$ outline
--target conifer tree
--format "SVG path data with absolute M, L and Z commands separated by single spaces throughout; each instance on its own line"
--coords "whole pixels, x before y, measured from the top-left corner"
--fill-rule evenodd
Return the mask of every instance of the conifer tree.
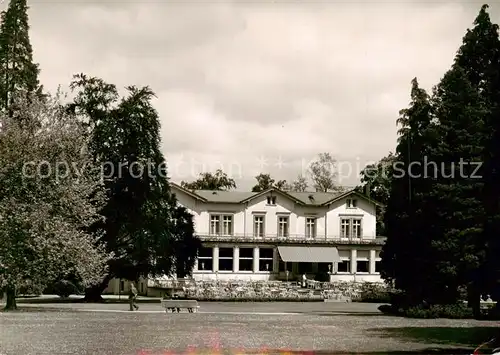
M 11 0 L 6 11 L 1 12 L 0 39 L 0 109 L 5 109 L 14 103 L 12 101 L 15 96 L 14 92 L 36 93 L 42 97 L 42 88 L 39 84 L 38 78 L 39 70 L 38 65 L 33 62 L 33 52 L 29 37 L 28 8 L 26 0 Z
M 419 87 L 416 77 L 412 82 L 411 101 L 409 108 L 400 111 L 400 117 L 397 122 L 401 125 L 392 173 L 390 195 L 387 206 L 385 223 L 387 235 L 387 241 L 382 251 L 383 278 L 411 297 L 410 303 L 419 303 L 425 297 L 427 276 L 425 270 L 429 263 L 426 252 L 429 248 L 428 237 L 426 230 L 427 224 L 421 222 L 426 218 L 427 210 L 424 204 L 424 197 L 428 188 L 423 163 L 428 140 L 426 135 L 431 124 L 431 107 L 428 94 Z
M 430 254 L 434 260 L 432 274 L 433 293 L 432 298 L 433 303 L 449 304 L 457 302 L 459 298 L 459 287 L 470 286 L 484 260 L 484 249 L 479 242 L 481 237 L 484 220 L 483 204 L 481 198 L 483 183 L 479 170 L 481 165 L 484 139 L 483 130 L 484 107 L 480 94 L 470 82 L 464 70 L 456 64 L 443 78 L 435 89 L 433 97 L 433 105 L 438 124 L 434 128 L 439 139 L 434 144 L 430 144 L 428 159 L 433 164 L 436 171 L 429 197 L 433 202 L 434 222 L 431 229 L 432 240 Z M 479 295 L 475 295 L 479 306 Z
M 491 294 L 494 300 L 500 301 L 499 283 L 500 279 L 500 261 L 498 257 L 500 250 L 500 241 L 498 237 L 500 233 L 500 100 L 500 44 L 497 24 L 493 24 L 487 11 L 488 6 L 484 4 L 474 22 L 474 28 L 464 36 L 463 43 L 455 59 L 455 63 L 464 69 L 471 84 L 481 97 L 484 105 L 484 134 L 483 168 L 481 172 L 484 181 L 484 185 L 482 197 L 484 206 L 485 220 L 482 239 L 478 241 L 486 253 L 484 262 L 480 270 L 476 273 L 473 287 L 478 293 Z M 477 310 L 479 300 L 475 302 Z

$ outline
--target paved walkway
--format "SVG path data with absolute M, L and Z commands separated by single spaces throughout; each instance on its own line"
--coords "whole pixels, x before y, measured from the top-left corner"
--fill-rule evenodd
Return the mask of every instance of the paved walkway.
M 199 312 L 204 313 L 235 314 L 325 314 L 346 314 L 369 315 L 382 315 L 378 309 L 379 304 L 361 303 L 344 303 L 322 302 L 258 302 L 199 302 L 200 307 Z M 38 303 L 28 303 L 18 302 L 19 308 L 27 308 L 44 310 L 55 309 L 81 311 L 112 312 L 128 311 L 129 307 L 127 303 Z M 161 307 L 160 299 L 155 303 L 139 303 L 139 312 L 156 313 L 165 312 Z

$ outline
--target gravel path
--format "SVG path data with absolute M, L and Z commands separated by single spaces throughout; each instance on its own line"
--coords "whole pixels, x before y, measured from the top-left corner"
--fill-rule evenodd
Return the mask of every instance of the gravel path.
M 169 354 L 188 354 L 190 349 L 197 348 L 190 354 L 236 354 L 239 348 L 248 351 L 262 349 L 290 349 L 306 351 L 321 351 L 325 354 L 344 352 L 385 353 L 421 350 L 428 354 L 428 348 L 470 348 L 477 343 L 478 339 L 471 339 L 472 334 L 484 340 L 485 330 L 496 330 L 497 323 L 459 320 L 416 320 L 384 316 L 373 311 L 377 306 L 362 304 L 348 304 L 360 313 L 348 315 L 338 313 L 346 304 L 306 303 L 289 304 L 256 303 L 250 304 L 206 303 L 200 308 L 211 313 L 179 314 L 151 313 L 161 311 L 158 304 L 139 305 L 144 312 L 124 312 L 124 305 L 97 305 L 93 304 L 59 305 L 62 311 L 50 311 L 50 305 L 43 305 L 38 312 L 32 307 L 41 305 L 22 305 L 25 311 L 0 313 L 0 355 L 31 354 L 35 355 L 56 354 L 126 354 Z M 291 309 L 297 314 L 282 314 Z M 456 339 L 456 334 L 461 334 L 463 339 Z M 266 354 L 280 352 L 268 350 Z M 256 315 L 249 312 L 261 312 Z

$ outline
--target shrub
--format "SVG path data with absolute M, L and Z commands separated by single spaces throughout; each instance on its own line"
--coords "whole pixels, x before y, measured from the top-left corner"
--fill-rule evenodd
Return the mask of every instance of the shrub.
M 435 319 L 437 318 L 460 319 L 468 319 L 473 318 L 473 313 L 471 309 L 462 304 L 452 304 L 450 305 L 430 305 L 432 306 L 421 305 L 405 308 L 399 307 L 395 305 L 384 305 L 379 307 L 380 311 L 386 314 L 403 316 L 410 318 Z
M 390 303 L 391 301 L 390 293 L 385 284 L 381 284 L 373 283 L 365 283 L 362 284 L 358 301 L 360 302 L 377 303 Z

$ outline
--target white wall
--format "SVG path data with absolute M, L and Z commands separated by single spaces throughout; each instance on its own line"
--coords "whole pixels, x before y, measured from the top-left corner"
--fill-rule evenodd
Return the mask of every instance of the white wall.
M 357 208 L 348 208 L 346 202 L 349 197 L 331 204 L 327 213 L 327 224 L 328 236 L 333 237 L 340 237 L 340 224 L 341 216 L 350 216 L 362 217 L 362 237 L 375 239 L 376 235 L 376 206 L 363 199 L 353 197 L 351 198 L 357 199 Z

